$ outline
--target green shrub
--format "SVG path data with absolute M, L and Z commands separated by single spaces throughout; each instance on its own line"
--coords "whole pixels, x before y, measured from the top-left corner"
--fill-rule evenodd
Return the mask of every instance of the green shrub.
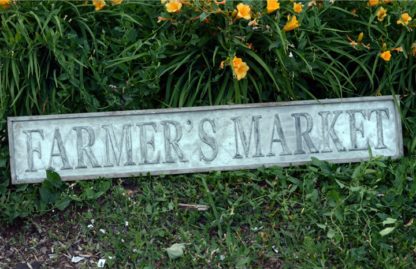
M 185 1 L 178 12 L 168 13 L 167 6 L 159 19 L 163 26 L 158 37 L 165 45 L 162 60 L 162 89 L 166 90 L 166 100 L 169 105 L 178 106 L 186 106 L 202 103 L 211 104 L 285 100 L 304 98 L 321 98 L 389 94 L 410 94 L 416 82 L 415 74 L 415 32 L 411 30 L 416 25 L 413 20 L 407 25 L 396 24 L 402 13 L 415 14 L 416 6 L 412 1 L 396 1 L 369 7 L 367 1 L 337 1 L 333 4 L 329 1 L 303 1 L 303 10 L 298 14 L 293 11 L 294 1 L 282 1 L 278 10 L 268 14 L 265 1 L 241 1 L 249 6 L 251 10 L 250 20 L 239 18 L 236 6 L 240 3 L 232 0 L 220 5 L 215 1 L 199 1 Z M 232 67 L 232 60 L 235 56 L 241 57 L 249 66 L 248 77 L 237 82 L 233 77 L 233 67 L 221 69 L 221 63 Z M 284 31 L 288 16 L 297 17 L 300 26 L 292 30 Z M 383 21 L 378 20 L 376 14 L 381 6 L 389 11 Z M 389 62 L 383 61 L 379 54 L 388 50 L 393 54 Z M 361 32 L 363 36 L 361 41 L 356 40 Z
M 3 122 L 6 115 L 18 115 L 107 110 L 116 110 L 147 107 L 156 102 L 155 97 L 159 90 L 157 71 L 157 55 L 153 52 L 155 47 L 153 29 L 157 23 L 151 19 L 151 14 L 147 18 L 148 6 L 129 4 L 109 8 L 97 13 L 89 6 L 80 1 L 25 1 L 19 2 L 1 13 L 1 47 L 0 51 L 1 63 L 0 75 L 1 99 L 1 118 Z

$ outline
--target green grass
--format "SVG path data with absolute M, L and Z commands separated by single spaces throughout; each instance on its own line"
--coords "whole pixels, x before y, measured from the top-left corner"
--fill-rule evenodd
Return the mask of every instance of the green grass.
M 392 268 L 412 268 L 416 261 L 416 226 L 413 222 L 416 215 L 415 199 L 416 195 L 416 159 L 406 158 L 399 161 L 382 160 L 376 159 L 365 163 L 348 165 L 333 165 L 315 160 L 311 165 L 294 168 L 273 168 L 250 171 L 221 172 L 181 176 L 147 177 L 116 181 L 108 192 L 97 200 L 74 204 L 62 212 L 50 212 L 42 218 L 30 218 L 23 227 L 13 234 L 9 246 L 22 245 L 33 229 L 31 222 L 39 222 L 42 229 L 49 233 L 44 237 L 52 243 L 63 242 L 63 246 L 55 250 L 55 259 L 49 259 L 45 264 L 53 266 L 66 259 L 63 255 L 93 254 L 80 263 L 86 268 L 92 266 L 100 258 L 106 258 L 108 268 L 277 268 Z M 184 255 L 174 260 L 168 257 L 166 249 L 175 243 L 185 243 Z M 205 205 L 209 207 L 205 212 L 181 208 L 179 203 Z M 85 189 L 93 186 L 93 182 L 83 182 Z M 390 233 L 382 235 L 385 228 L 392 228 Z M 72 195 L 85 194 L 75 189 Z

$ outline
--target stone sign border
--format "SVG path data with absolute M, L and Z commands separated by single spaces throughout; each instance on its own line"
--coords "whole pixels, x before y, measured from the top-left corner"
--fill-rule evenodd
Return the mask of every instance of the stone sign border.
M 185 112 L 208 111 L 236 109 L 258 108 L 277 107 L 286 107 L 304 105 L 347 103 L 367 102 L 390 101 L 394 102 L 396 124 L 395 128 L 399 136 L 397 143 L 397 147 L 399 151 L 398 157 L 390 157 L 394 159 L 400 158 L 403 154 L 403 144 L 401 118 L 399 110 L 399 95 L 391 95 L 387 96 L 358 97 L 314 100 L 276 102 L 231 105 L 207 106 L 177 108 L 155 109 L 103 112 L 79 113 L 30 116 L 8 117 L 8 132 L 10 159 L 11 174 L 12 184 L 35 183 L 32 181 L 16 180 L 15 165 L 12 156 L 14 156 L 14 140 L 12 124 L 18 122 L 54 119 L 67 119 L 86 118 L 115 116 L 138 115 L 167 114 L 174 112 Z M 225 171 L 249 169 L 278 166 L 282 167 L 293 166 L 293 162 L 285 163 L 270 163 L 268 164 L 221 166 L 205 168 L 183 169 L 158 171 L 143 173 L 134 173 L 130 174 L 122 173 L 109 173 L 105 178 L 121 178 L 145 175 L 180 174 L 217 171 Z M 369 160 L 369 158 L 349 158 L 347 159 L 330 159 L 325 160 L 332 163 L 349 163 Z M 90 175 L 84 176 L 71 176 L 67 181 L 79 180 L 96 179 L 98 176 Z M 296 162 L 296 165 L 301 165 L 311 163 L 308 161 Z

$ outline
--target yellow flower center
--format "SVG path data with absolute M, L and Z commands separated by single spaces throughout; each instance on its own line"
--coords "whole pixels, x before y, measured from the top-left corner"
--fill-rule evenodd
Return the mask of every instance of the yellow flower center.
M 238 19 L 242 18 L 246 20 L 250 20 L 251 18 L 251 10 L 250 6 L 242 3 L 239 3 L 236 8 L 237 8 L 237 16 L 236 14 L 237 19 Z
M 379 0 L 369 0 L 368 3 L 369 6 L 371 7 L 379 5 Z
M 382 7 L 381 7 L 378 9 L 376 14 L 379 21 L 383 21 L 384 19 L 387 15 L 387 10 Z
M 249 69 L 248 65 L 240 58 L 236 56 L 235 55 L 232 61 L 232 65 L 234 76 L 239 80 L 243 79 L 246 76 Z
M 95 10 L 97 11 L 103 9 L 106 5 L 105 1 L 103 0 L 93 0 L 93 5 L 95 6 Z
M 0 6 L 4 8 L 8 8 L 10 6 L 11 0 L 0 0 Z
M 169 0 L 169 2 L 165 5 L 167 12 L 171 13 L 175 13 L 180 11 L 182 7 L 182 3 L 178 0 Z
M 299 13 L 298 14 L 302 12 L 303 6 L 301 3 L 294 3 L 293 5 L 293 9 L 295 13 Z
M 401 18 L 403 22 L 408 23 L 410 23 L 408 22 L 412 20 L 412 19 L 408 13 L 405 13 L 401 15 Z
M 402 14 L 401 15 L 401 16 L 399 20 L 398 19 L 397 24 L 408 25 L 409 23 L 412 19 L 412 18 L 407 12 Z
M 391 52 L 389 50 L 382 52 L 380 55 L 380 56 L 383 60 L 387 62 L 390 61 L 391 57 Z
M 284 31 L 286 32 L 291 31 L 299 27 L 299 23 L 296 17 L 296 16 L 291 17 L 290 14 L 288 17 L 288 21 L 283 28 Z
M 279 4 L 278 0 L 267 0 L 267 13 L 271 13 L 279 9 L 280 9 L 280 2 Z

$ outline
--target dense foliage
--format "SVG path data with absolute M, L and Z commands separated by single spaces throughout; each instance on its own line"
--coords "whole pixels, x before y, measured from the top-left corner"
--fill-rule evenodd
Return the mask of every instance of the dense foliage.
M 415 189 L 416 119 L 416 2 L 388 0 L 352 1 L 248 1 L 183 0 L 77 1 L 18 1 L 0 0 L 0 220 L 10 222 L 18 218 L 46 212 L 54 208 L 64 209 L 71 203 L 81 203 L 98 198 L 110 189 L 111 181 L 81 182 L 72 184 L 62 183 L 56 174 L 50 173 L 47 180 L 40 186 L 9 186 L 9 172 L 6 122 L 7 116 L 121 110 L 308 99 L 398 94 L 404 130 L 405 160 L 387 163 L 379 161 L 353 166 L 342 166 L 338 169 L 318 162 L 308 168 L 290 169 L 288 173 L 278 170 L 280 180 L 278 186 L 288 190 L 282 193 L 266 194 L 282 203 L 292 196 L 308 201 L 310 217 L 314 217 L 313 208 L 325 208 L 329 210 L 316 229 L 320 235 L 328 237 L 335 246 L 345 250 L 350 239 L 354 248 L 345 254 L 351 261 L 349 265 L 364 264 L 369 260 L 376 260 L 380 267 L 385 260 L 377 260 L 378 256 L 393 259 L 379 232 L 383 227 L 382 222 L 388 217 L 395 218 L 394 227 L 400 227 L 402 236 L 407 232 L 403 225 L 408 224 L 414 215 Z M 373 253 L 358 245 L 362 240 L 344 230 L 343 227 L 364 227 L 363 236 L 382 241 Z M 318 255 L 315 241 L 308 234 L 304 241 L 305 247 Z M 393 242 L 398 249 L 407 249 L 416 239 L 410 235 L 405 245 Z M 220 179 L 216 178 L 213 188 L 221 188 Z M 233 229 L 231 218 L 225 229 Z M 409 266 L 408 259 L 401 266 Z M 211 216 L 216 222 L 220 216 Z M 209 199 L 209 203 L 222 204 Z M 291 205 L 298 214 L 297 206 Z M 329 178 L 337 181 L 328 183 Z M 218 229 L 224 229 L 219 222 Z M 271 170 L 264 173 L 276 173 Z

